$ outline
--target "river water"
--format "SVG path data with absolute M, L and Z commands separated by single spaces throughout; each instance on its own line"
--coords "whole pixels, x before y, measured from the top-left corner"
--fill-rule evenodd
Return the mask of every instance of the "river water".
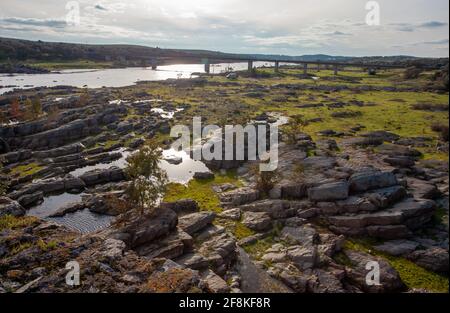
M 159 81 L 168 79 L 185 78 L 195 77 L 195 73 L 204 73 L 204 64 L 180 64 L 175 65 L 160 66 L 155 70 L 143 67 L 139 68 L 135 67 L 131 68 L 109 69 L 64 70 L 45 74 L 0 74 L 0 95 L 17 88 L 18 89 L 26 89 L 36 87 L 51 87 L 63 85 L 77 87 L 99 88 L 104 87 L 121 87 L 133 85 L 140 81 Z M 229 71 L 238 71 L 247 69 L 248 63 L 221 63 L 211 65 L 210 73 L 221 73 Z M 264 62 L 254 62 L 254 67 L 272 66 L 272 63 Z

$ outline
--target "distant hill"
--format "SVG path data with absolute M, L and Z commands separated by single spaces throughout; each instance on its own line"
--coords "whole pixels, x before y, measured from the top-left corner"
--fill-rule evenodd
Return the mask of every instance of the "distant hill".
M 0 37 L 0 62 L 10 61 L 14 62 L 37 61 L 61 61 L 82 60 L 122 62 L 147 63 L 154 58 L 158 58 L 158 60 L 171 59 L 170 63 L 189 62 L 200 62 L 201 59 L 206 57 L 218 60 L 222 58 L 242 58 L 272 60 L 280 59 L 296 61 L 326 61 L 349 62 L 357 62 L 371 64 L 391 64 L 411 65 L 442 66 L 448 63 L 448 58 L 434 59 L 418 58 L 410 56 L 395 56 L 357 57 L 335 56 L 320 54 L 296 56 L 265 54 L 235 54 L 204 50 L 163 49 L 159 48 L 135 45 L 122 45 L 118 44 L 106 45 L 79 44 L 37 41 L 33 41 Z

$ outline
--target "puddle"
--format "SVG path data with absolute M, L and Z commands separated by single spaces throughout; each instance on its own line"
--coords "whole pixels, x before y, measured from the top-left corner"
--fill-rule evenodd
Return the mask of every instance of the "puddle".
M 114 219 L 114 216 L 102 215 L 94 213 L 86 209 L 72 213 L 69 213 L 62 217 L 48 218 L 48 220 L 52 221 L 65 226 L 71 229 L 76 230 L 84 234 L 93 232 L 108 227 Z
M 83 193 L 79 194 L 75 194 L 63 193 L 63 194 L 45 197 L 44 196 L 44 201 L 40 204 L 28 210 L 27 215 L 36 216 L 36 217 L 45 218 L 56 212 L 60 208 L 70 203 L 74 203 L 81 202 L 82 200 Z

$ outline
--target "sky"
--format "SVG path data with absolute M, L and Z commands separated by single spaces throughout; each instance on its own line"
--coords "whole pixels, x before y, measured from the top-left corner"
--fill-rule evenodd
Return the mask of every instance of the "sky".
M 0 0 L 0 36 L 34 40 L 99 44 L 117 43 L 124 44 L 136 44 L 162 48 L 203 49 L 235 53 L 256 53 L 298 55 L 309 54 L 323 54 L 353 56 L 392 55 L 409 55 L 429 57 L 449 57 L 449 0 L 380 0 L 376 1 L 356 0 L 133 0 L 66 1 L 62 0 Z

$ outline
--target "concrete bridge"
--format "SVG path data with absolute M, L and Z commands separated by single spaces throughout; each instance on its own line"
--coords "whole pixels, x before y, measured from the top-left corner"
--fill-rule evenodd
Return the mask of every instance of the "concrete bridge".
M 281 63 L 295 64 L 302 65 L 304 74 L 308 74 L 308 70 L 314 70 L 319 71 L 322 69 L 333 70 L 335 75 L 338 75 L 339 71 L 346 67 L 360 68 L 367 71 L 369 75 L 374 75 L 377 70 L 386 69 L 403 69 L 408 67 L 404 65 L 386 64 L 370 64 L 358 62 L 346 62 L 324 61 L 298 61 L 280 58 L 281 59 L 252 58 L 225 56 L 213 56 L 215 57 L 207 56 L 196 56 L 187 55 L 179 58 L 185 60 L 201 60 L 201 63 L 204 64 L 204 71 L 209 74 L 211 71 L 211 65 L 218 63 L 240 63 L 247 62 L 248 66 L 247 70 L 251 73 L 254 69 L 254 62 L 259 62 L 274 63 L 274 72 L 279 72 Z M 152 69 L 156 69 L 158 64 L 158 60 L 154 58 L 151 62 Z M 165 58 L 166 61 L 172 58 Z

